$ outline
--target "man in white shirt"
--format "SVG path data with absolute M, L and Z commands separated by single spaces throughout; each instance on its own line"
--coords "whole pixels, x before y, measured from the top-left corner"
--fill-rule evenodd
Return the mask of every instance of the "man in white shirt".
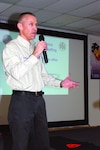
M 19 30 L 19 34 L 17 38 L 11 41 L 7 44 L 6 45 L 3 51 L 3 63 L 6 76 L 6 78 L 8 85 L 12 88 L 12 92 L 11 101 L 9 107 L 8 117 L 9 125 L 12 134 L 13 144 L 13 150 L 28 150 L 28 142 L 30 138 L 31 148 L 33 150 L 50 150 L 49 142 L 48 129 L 46 113 L 45 104 L 42 90 L 45 85 L 60 87 L 65 88 L 75 88 L 79 86 L 78 82 L 71 81 L 69 76 L 65 79 L 62 81 L 58 79 L 56 79 L 52 76 L 48 75 L 48 74 L 45 69 L 42 61 L 41 54 L 45 48 L 46 51 L 47 49 L 47 43 L 44 41 L 40 41 L 37 43 L 35 48 L 31 45 L 31 40 L 35 39 L 35 37 L 37 33 L 37 19 L 35 15 L 29 12 L 25 12 L 20 15 L 18 21 L 17 26 Z

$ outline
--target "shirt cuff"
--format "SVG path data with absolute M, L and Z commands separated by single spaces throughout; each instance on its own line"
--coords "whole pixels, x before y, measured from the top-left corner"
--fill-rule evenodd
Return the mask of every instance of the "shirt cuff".
M 29 60 L 30 60 L 31 63 L 34 64 L 38 62 L 38 58 L 36 56 L 32 55 L 31 55 Z

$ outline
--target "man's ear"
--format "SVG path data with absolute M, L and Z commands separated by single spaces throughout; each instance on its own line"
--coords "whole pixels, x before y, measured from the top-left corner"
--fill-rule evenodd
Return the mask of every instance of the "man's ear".
M 20 30 L 22 30 L 22 24 L 21 23 L 17 23 L 17 28 Z

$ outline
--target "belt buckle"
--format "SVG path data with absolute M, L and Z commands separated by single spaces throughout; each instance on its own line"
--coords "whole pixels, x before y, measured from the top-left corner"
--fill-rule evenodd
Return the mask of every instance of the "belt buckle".
M 35 95 L 38 96 L 38 92 L 35 92 Z

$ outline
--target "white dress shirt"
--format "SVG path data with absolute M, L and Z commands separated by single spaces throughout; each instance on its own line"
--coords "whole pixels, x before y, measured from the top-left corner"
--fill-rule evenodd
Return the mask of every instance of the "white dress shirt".
M 19 35 L 18 36 L 18 37 L 7 44 L 3 50 L 3 60 L 4 70 L 6 75 L 6 79 L 8 84 L 11 88 L 13 90 L 29 91 L 33 92 L 40 91 L 43 89 L 45 85 L 52 86 L 60 87 L 60 84 L 61 80 L 56 79 L 48 74 L 45 69 L 42 61 L 42 57 L 38 58 L 33 55 L 32 55 L 34 48 L 31 43 L 30 43 L 24 39 Z

